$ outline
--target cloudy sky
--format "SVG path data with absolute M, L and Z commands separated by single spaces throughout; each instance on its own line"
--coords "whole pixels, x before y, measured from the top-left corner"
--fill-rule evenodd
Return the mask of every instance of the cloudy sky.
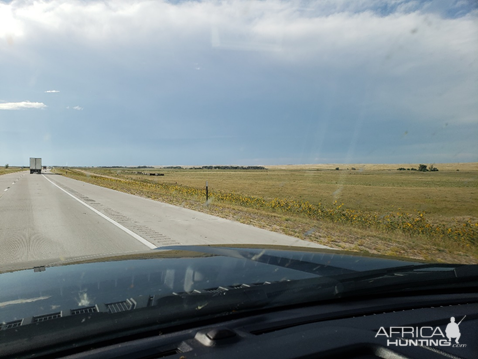
M 41 1 L 0 1 L 0 164 L 27 165 L 29 157 L 42 157 L 47 165 L 157 165 L 347 163 L 429 163 L 478 161 L 478 7 L 476 1 L 376 1 L 372 0 L 254 1 L 67 0 Z

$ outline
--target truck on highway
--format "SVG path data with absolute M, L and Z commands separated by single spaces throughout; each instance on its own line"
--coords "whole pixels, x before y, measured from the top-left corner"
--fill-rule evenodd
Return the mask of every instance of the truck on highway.
M 30 158 L 30 174 L 37 173 L 41 174 L 42 166 L 42 159 L 40 158 Z

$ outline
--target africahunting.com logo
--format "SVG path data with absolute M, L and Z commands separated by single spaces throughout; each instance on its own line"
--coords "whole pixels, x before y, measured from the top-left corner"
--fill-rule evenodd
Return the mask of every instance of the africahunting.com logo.
M 395 326 L 387 328 L 382 327 L 376 332 L 375 338 L 383 336 L 387 338 L 387 346 L 429 346 L 466 347 L 466 344 L 459 343 L 460 337 L 461 337 L 460 326 L 461 322 L 465 319 L 466 315 L 456 324 L 455 318 L 451 317 L 444 332 L 438 327 L 425 326 L 421 327 L 401 326 Z

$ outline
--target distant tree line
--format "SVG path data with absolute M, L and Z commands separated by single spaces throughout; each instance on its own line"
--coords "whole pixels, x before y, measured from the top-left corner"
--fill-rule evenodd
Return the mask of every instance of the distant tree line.
M 266 170 L 266 168 L 262 166 L 204 166 L 200 167 L 194 167 L 197 169 L 217 169 L 236 170 Z
M 97 168 L 130 168 L 133 166 L 97 166 Z M 152 166 L 138 166 L 136 167 L 132 167 L 135 168 L 155 168 Z
M 164 174 L 162 173 L 158 173 L 154 172 L 156 173 L 144 172 L 139 171 L 135 172 L 131 172 L 139 175 L 159 176 L 164 176 Z
M 432 171 L 438 171 L 438 168 L 434 167 L 434 165 L 430 165 L 429 168 L 427 165 L 421 164 L 420 164 L 418 168 L 419 169 L 413 168 L 405 168 L 401 167 L 396 170 L 402 171 L 406 170 L 417 171 L 425 172 Z
M 173 166 L 169 166 L 161 167 L 164 169 L 210 169 L 231 170 L 266 170 L 266 168 L 262 166 L 242 166 L 222 165 L 216 165 L 212 166 L 199 166 L 191 167 Z

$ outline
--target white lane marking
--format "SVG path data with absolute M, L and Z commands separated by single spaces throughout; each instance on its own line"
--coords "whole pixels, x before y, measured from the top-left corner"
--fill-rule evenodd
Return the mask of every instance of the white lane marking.
M 8 190 L 8 188 L 4 190 L 4 192 Z
M 65 190 L 43 175 L 42 176 L 48 181 L 71 197 L 91 210 L 103 218 L 122 230 L 143 244 L 152 249 L 158 248 L 157 246 L 152 244 L 152 243 L 130 230 L 112 219 L 95 209 L 89 205 L 82 201 Z

